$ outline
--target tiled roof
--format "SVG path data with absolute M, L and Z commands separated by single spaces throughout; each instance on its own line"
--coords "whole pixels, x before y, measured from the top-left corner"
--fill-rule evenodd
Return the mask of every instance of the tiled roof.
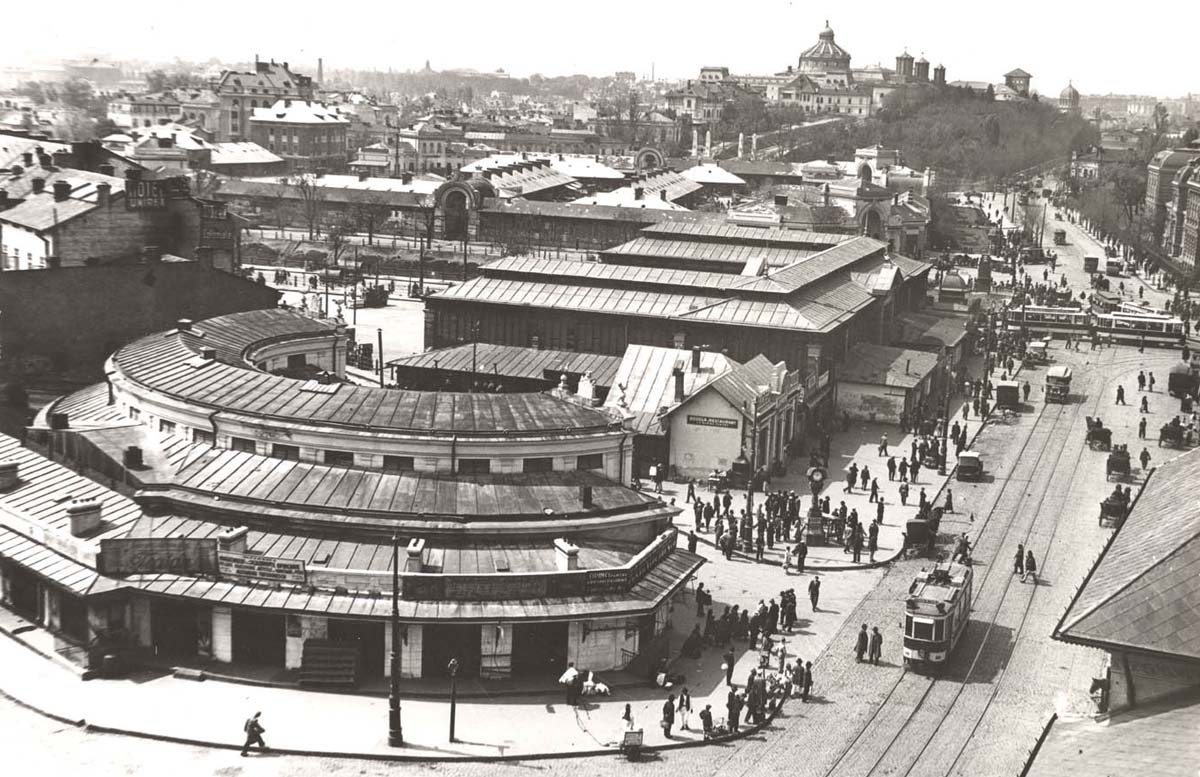
M 1104 720 L 1059 720 L 1054 723 L 1025 774 L 1029 777 L 1083 777 L 1117 775 L 1152 775 L 1156 777 L 1194 777 L 1200 760 L 1200 693 L 1193 692 L 1113 714 Z
M 1194 450 L 1161 464 L 1153 473 L 1122 525 L 1118 528 L 1053 633 L 1059 638 L 1099 646 L 1111 646 L 1200 659 L 1200 512 L 1195 507 L 1195 484 L 1200 472 L 1200 450 Z
M 89 212 L 97 207 L 97 203 L 74 199 L 57 201 L 51 193 L 45 193 L 30 196 L 22 202 L 6 210 L 0 212 L 0 222 L 10 223 L 39 232 L 49 229 Z
M 277 100 L 270 108 L 256 108 L 251 111 L 250 122 L 295 124 L 336 125 L 348 125 L 349 121 L 340 115 L 336 108 L 328 107 L 318 102 L 291 98 Z

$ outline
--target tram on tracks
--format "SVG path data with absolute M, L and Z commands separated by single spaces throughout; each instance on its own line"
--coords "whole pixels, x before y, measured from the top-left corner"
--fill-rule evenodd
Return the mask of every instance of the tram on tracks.
M 1184 329 L 1182 320 L 1173 316 L 1143 312 L 1136 313 L 1116 311 L 1112 313 L 1094 315 L 1094 327 L 1101 337 L 1111 341 L 1163 346 L 1182 346 L 1185 341 Z
M 1139 308 L 1127 303 L 1102 313 L 1103 307 L 1095 307 L 1091 310 L 1067 307 L 1027 306 L 1010 308 L 1005 314 L 1005 328 L 1011 332 L 1024 331 L 1032 336 L 1069 336 L 1073 338 L 1083 338 L 1094 334 L 1107 341 L 1162 346 L 1182 346 L 1185 341 L 1183 321 L 1176 317 Z
M 905 603 L 905 628 L 903 644 L 903 659 L 909 667 L 932 669 L 944 664 L 964 633 L 971 607 L 972 597 L 972 567 L 962 564 L 950 563 L 945 565 L 937 564 L 931 571 L 925 571 L 913 578 Z
M 1092 324 L 1090 311 L 1069 307 L 1025 306 L 1011 308 L 1007 311 L 1005 322 L 1007 330 L 1011 332 L 1018 332 L 1023 329 L 1033 336 L 1052 335 L 1078 337 L 1085 337 L 1089 332 Z

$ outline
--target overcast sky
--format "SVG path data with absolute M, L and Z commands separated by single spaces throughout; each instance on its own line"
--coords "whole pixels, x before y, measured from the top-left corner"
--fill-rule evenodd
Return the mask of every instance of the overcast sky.
M 435 69 L 462 67 L 491 70 L 501 67 L 519 77 L 533 73 L 606 75 L 620 69 L 672 78 L 693 77 L 701 64 L 726 65 L 735 73 L 764 74 L 782 70 L 814 42 L 827 17 L 841 45 L 851 53 L 853 67 L 879 62 L 891 67 L 902 49 L 948 67 L 948 79 L 998 80 L 1014 66 L 1032 72 L 1036 91 L 1055 96 L 1071 78 L 1082 93 L 1136 93 L 1176 96 L 1200 91 L 1200 69 L 1190 44 L 1200 19 L 1200 2 L 1175 0 L 1138 4 L 1064 2 L 1060 0 L 1007 0 L 1003 3 L 875 0 L 820 4 L 781 0 L 658 2 L 650 0 L 536 0 L 419 2 L 401 0 L 336 3 L 274 3 L 173 3 L 130 0 L 114 5 L 87 0 L 56 0 L 51 4 L 14 3 L 4 11 L 5 45 L 0 62 L 11 64 L 85 55 L 148 60 L 174 59 L 245 61 L 259 56 L 307 64 L 322 56 L 327 67 L 420 68 L 428 58 Z

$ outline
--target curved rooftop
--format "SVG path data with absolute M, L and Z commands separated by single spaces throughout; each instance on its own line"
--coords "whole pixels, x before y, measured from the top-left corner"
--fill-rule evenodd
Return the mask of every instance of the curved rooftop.
M 832 64 L 841 64 L 848 67 L 851 55 L 835 42 L 833 29 L 829 25 L 827 20 L 825 29 L 820 32 L 818 42 L 800 54 L 800 64 L 803 71 L 806 65 L 822 67 Z
M 621 421 L 603 411 L 546 393 L 502 394 L 478 394 L 400 390 L 344 384 L 313 387 L 312 382 L 269 374 L 254 367 L 253 354 L 269 345 L 315 337 L 332 338 L 337 335 L 334 325 L 288 310 L 279 309 L 246 312 L 212 318 L 183 328 L 144 337 L 118 350 L 110 359 L 109 374 L 175 399 L 215 410 L 238 412 L 282 421 L 371 430 L 376 433 L 419 433 L 423 435 L 507 436 L 532 433 L 583 434 L 619 426 Z M 203 359 L 204 349 L 214 349 L 216 359 Z

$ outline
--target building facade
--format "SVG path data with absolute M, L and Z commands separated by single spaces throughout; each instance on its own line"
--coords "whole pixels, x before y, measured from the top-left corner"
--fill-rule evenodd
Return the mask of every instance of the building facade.
M 269 106 L 253 109 L 249 116 L 249 140 L 282 157 L 288 164 L 291 171 L 303 173 L 319 171 L 338 172 L 346 169 L 348 161 L 347 132 L 350 123 L 334 109 L 308 100 L 294 100 L 285 98 L 277 101 Z
M 219 102 L 219 120 L 213 128 L 217 141 L 242 140 L 250 139 L 250 118 L 257 108 L 268 108 L 285 99 L 311 101 L 314 97 L 314 87 L 311 77 L 293 73 L 289 68 L 288 63 L 262 62 L 256 59 L 254 72 L 224 71 L 213 87 L 213 92 Z

